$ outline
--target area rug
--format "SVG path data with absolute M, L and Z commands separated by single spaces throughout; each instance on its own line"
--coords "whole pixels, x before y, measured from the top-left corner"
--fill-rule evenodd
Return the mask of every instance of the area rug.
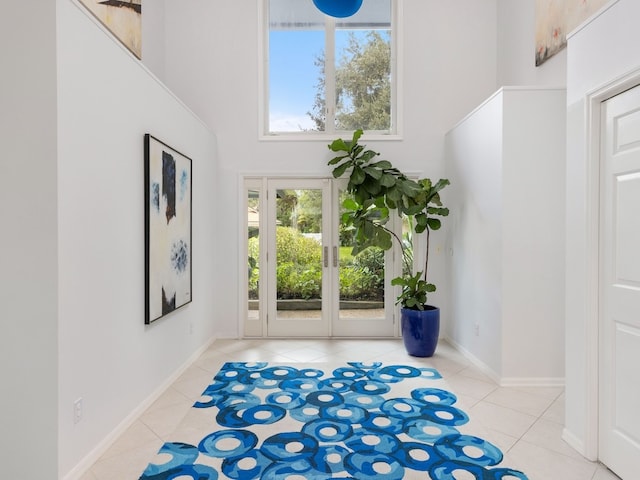
M 283 480 L 347 478 L 354 479 L 420 479 L 443 480 L 472 479 L 483 480 L 528 479 L 524 473 L 501 465 L 503 454 L 496 446 L 464 429 L 470 418 L 456 405 L 457 399 L 436 369 L 404 365 L 367 364 L 354 362 L 328 368 L 325 364 L 273 365 L 263 363 L 226 363 L 192 409 L 192 416 L 170 436 L 173 441 L 165 443 L 139 480 L 179 480 L 254 479 Z

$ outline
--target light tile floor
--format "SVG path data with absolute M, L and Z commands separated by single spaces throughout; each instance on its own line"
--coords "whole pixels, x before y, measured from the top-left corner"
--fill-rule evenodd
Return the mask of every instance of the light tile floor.
M 458 395 L 460 406 L 471 418 L 469 425 L 483 438 L 497 445 L 505 453 L 504 465 L 521 470 L 527 474 L 530 480 L 619 480 L 602 465 L 586 460 L 561 439 L 564 415 L 564 396 L 562 388 L 501 388 L 446 342 L 440 342 L 435 355 L 430 358 L 418 358 L 407 355 L 401 340 L 250 340 L 218 340 L 192 365 L 183 374 L 109 449 L 79 480 L 137 480 L 149 462 L 180 423 L 180 429 L 189 429 L 189 409 L 225 361 L 308 362 L 380 361 L 434 367 L 438 369 L 454 392 Z

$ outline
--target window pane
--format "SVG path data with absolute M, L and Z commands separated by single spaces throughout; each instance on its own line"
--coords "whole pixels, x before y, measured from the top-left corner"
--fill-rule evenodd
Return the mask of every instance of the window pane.
M 322 58 L 324 49 L 324 32 L 316 30 L 279 30 L 270 32 L 269 40 L 270 44 L 269 56 L 270 68 L 269 83 L 270 87 L 269 96 L 269 123 L 271 132 L 294 132 L 315 129 L 315 124 L 308 114 L 312 109 L 319 75 L 317 64 L 317 58 Z
M 384 299 L 385 259 L 385 252 L 377 247 L 369 247 L 355 256 L 351 254 L 354 245 L 353 230 L 345 229 L 341 222 L 339 233 L 339 289 L 340 299 L 339 318 L 343 320 L 358 319 L 379 320 L 385 317 Z M 340 216 L 346 212 L 343 203 L 348 196 L 345 190 L 340 190 Z
M 340 20 L 322 14 L 311 1 L 289 0 L 269 0 L 268 103 L 268 133 L 314 131 L 350 131 L 358 128 L 389 132 L 392 128 L 392 47 L 391 40 L 392 0 L 368 0 L 355 15 Z M 327 54 L 325 45 L 335 45 Z M 327 96 L 326 87 L 332 93 Z
M 389 131 L 391 127 L 391 0 L 368 0 L 354 16 L 337 21 L 335 35 L 335 55 L 336 111 L 334 123 L 336 130 L 354 130 L 360 128 L 366 130 Z
M 316 9 L 312 2 L 303 2 L 299 0 L 270 0 L 269 5 L 269 132 L 296 132 L 314 129 L 315 125 L 308 114 L 312 109 L 319 75 L 317 66 L 319 58 L 323 58 L 325 45 L 325 22 L 324 15 Z
M 260 204 L 259 191 L 249 189 L 247 197 L 247 224 L 248 246 L 248 320 L 259 320 L 259 309 L 260 305 L 259 300 L 260 271 L 259 226 L 259 206 Z
M 322 191 L 318 189 L 305 189 L 303 190 L 277 190 L 276 203 L 277 218 L 276 237 L 276 246 L 277 318 L 293 318 L 320 319 L 322 314 L 321 310 L 323 265 L 322 260 Z
M 339 29 L 336 33 L 336 104 L 335 126 L 336 130 L 354 130 L 360 128 L 367 130 L 388 131 L 391 125 L 391 30 Z

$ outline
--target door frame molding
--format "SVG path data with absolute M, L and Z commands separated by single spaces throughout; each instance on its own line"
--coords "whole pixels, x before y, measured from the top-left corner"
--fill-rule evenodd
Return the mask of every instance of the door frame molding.
M 615 96 L 640 84 L 640 68 L 615 79 L 587 94 L 585 101 L 586 113 L 585 117 L 586 127 L 585 150 L 586 164 L 586 209 L 585 213 L 587 245 L 586 311 L 585 328 L 586 347 L 585 366 L 586 375 L 585 404 L 586 408 L 583 453 L 588 459 L 595 460 L 599 458 L 599 396 L 600 310 L 600 210 L 601 194 L 600 187 L 602 103 Z M 574 446 L 575 442 L 568 438 L 565 430 L 565 439 Z

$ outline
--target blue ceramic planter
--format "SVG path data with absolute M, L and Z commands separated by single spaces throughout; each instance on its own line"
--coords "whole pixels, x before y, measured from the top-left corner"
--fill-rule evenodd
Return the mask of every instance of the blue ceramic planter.
M 438 340 L 440 321 L 440 312 L 439 308 L 427 305 L 424 311 L 401 308 L 401 331 L 405 347 L 409 355 L 420 357 L 431 357 L 435 352 Z

